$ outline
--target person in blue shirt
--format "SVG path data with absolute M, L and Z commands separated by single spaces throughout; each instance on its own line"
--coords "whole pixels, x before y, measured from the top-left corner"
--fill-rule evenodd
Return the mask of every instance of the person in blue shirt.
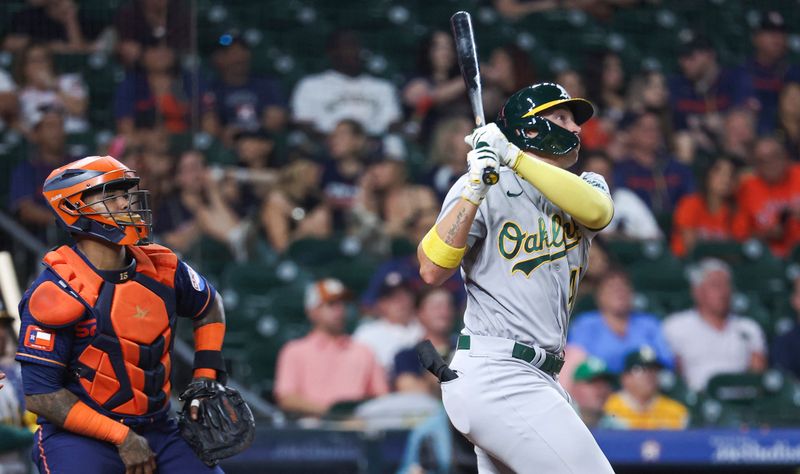
M 733 107 L 749 104 L 753 98 L 752 86 L 740 76 L 740 72 L 729 68 L 724 68 L 719 64 L 714 46 L 709 39 L 699 34 L 696 34 L 680 46 L 678 60 L 681 73 L 669 78 L 668 85 L 673 113 L 673 126 L 676 131 L 691 129 L 697 131 L 718 133 L 721 124 L 717 119 L 720 115 Z
M 59 224 L 71 233 L 77 244 L 61 246 L 44 255 L 44 269 L 23 296 L 19 308 L 21 322 L 16 360 L 20 363 L 27 409 L 39 416 L 32 456 L 40 472 L 95 474 L 151 473 L 222 473 L 221 469 L 205 466 L 180 435 L 177 425 L 170 418 L 171 352 L 178 316 L 192 320 L 195 343 L 194 380 L 224 379 L 224 363 L 221 353 L 225 324 L 221 295 L 201 276 L 168 249 L 150 242 L 151 217 L 146 190 L 139 189 L 139 177 L 115 158 L 92 156 L 56 168 L 44 183 L 43 193 Z M 189 415 L 195 418 L 203 399 L 192 400 Z
M 631 118 L 626 129 L 629 136 L 629 152 L 623 160 L 615 166 L 613 180 L 616 186 L 632 190 L 656 214 L 668 213 L 672 211 L 681 197 L 694 191 L 695 187 L 694 179 L 691 169 L 666 152 L 665 143 L 658 116 L 652 112 L 644 112 Z
M 643 346 L 649 346 L 653 348 L 661 364 L 668 368 L 674 367 L 674 357 L 662 333 L 660 322 L 656 316 L 633 310 L 633 290 L 627 274 L 621 270 L 615 269 L 606 273 L 599 282 L 595 296 L 598 310 L 583 313 L 575 316 L 568 333 L 568 345 L 579 348 L 588 355 L 601 359 L 612 373 L 617 374 L 623 372 L 625 355 Z
M 742 66 L 736 69 L 736 74 L 747 84 L 751 85 L 754 95 L 758 102 L 757 127 L 758 134 L 766 134 L 773 133 L 777 127 L 779 95 L 786 83 L 793 82 L 800 82 L 800 67 L 796 64 L 791 64 L 787 58 L 787 30 L 785 21 L 782 14 L 777 11 L 768 11 L 763 14 L 751 37 L 754 54 Z
M 216 76 L 210 87 L 213 97 L 214 116 L 221 127 L 222 137 L 229 144 L 237 132 L 246 131 L 254 131 L 262 128 L 273 133 L 281 132 L 285 127 L 287 119 L 287 100 L 280 83 L 275 79 L 264 76 L 257 76 L 251 73 L 252 57 L 250 48 L 246 41 L 237 35 L 226 34 L 219 37 L 213 57 Z

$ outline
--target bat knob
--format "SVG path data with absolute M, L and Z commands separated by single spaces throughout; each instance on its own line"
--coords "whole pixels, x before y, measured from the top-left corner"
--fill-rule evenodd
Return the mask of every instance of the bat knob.
M 482 177 L 483 183 L 487 185 L 495 185 L 499 180 L 499 175 L 497 171 L 493 168 L 485 168 Z

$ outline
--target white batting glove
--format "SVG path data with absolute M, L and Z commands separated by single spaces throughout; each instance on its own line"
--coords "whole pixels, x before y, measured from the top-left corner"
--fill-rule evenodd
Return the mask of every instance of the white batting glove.
M 491 185 L 484 183 L 483 178 L 485 168 L 493 168 L 497 169 L 498 165 L 497 154 L 491 147 L 484 147 L 471 151 L 467 154 L 468 170 L 468 178 L 461 195 L 464 199 L 478 206 L 485 197 Z
M 477 128 L 469 135 L 465 137 L 465 142 L 474 149 L 477 149 L 486 146 L 490 147 L 497 153 L 499 161 L 504 165 L 513 168 L 521 149 L 509 142 L 505 136 L 495 123 L 491 123 L 481 127 Z

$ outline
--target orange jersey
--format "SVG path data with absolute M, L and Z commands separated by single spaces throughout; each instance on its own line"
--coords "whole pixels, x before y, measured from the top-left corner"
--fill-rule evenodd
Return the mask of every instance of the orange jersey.
M 678 203 L 673 218 L 672 240 L 671 245 L 673 253 L 677 256 L 683 257 L 688 250 L 683 238 L 683 231 L 690 229 L 697 233 L 697 240 L 727 240 L 733 238 L 733 212 L 729 205 L 724 205 L 712 213 L 708 207 L 706 202 L 699 193 L 693 193 L 682 198 Z
M 780 238 L 768 240 L 769 247 L 777 256 L 784 256 L 796 245 L 800 242 L 800 164 L 791 165 L 782 182 L 775 184 L 769 184 L 757 176 L 753 175 L 746 177 L 742 182 L 737 193 L 739 212 L 734 230 L 737 237 L 743 239 L 760 235 L 779 225 L 783 225 L 783 232 Z

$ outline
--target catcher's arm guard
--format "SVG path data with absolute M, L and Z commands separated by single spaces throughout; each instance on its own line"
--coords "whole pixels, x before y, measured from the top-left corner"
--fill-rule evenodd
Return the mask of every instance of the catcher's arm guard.
M 253 441 L 255 432 L 255 424 L 252 412 L 237 390 L 224 386 L 218 382 L 209 380 L 194 380 L 178 398 L 184 402 L 178 416 L 178 425 L 182 436 L 206 465 L 213 466 L 220 460 L 237 454 L 247 449 Z M 192 420 L 190 414 L 190 404 L 193 399 L 203 399 L 198 408 L 197 420 Z

